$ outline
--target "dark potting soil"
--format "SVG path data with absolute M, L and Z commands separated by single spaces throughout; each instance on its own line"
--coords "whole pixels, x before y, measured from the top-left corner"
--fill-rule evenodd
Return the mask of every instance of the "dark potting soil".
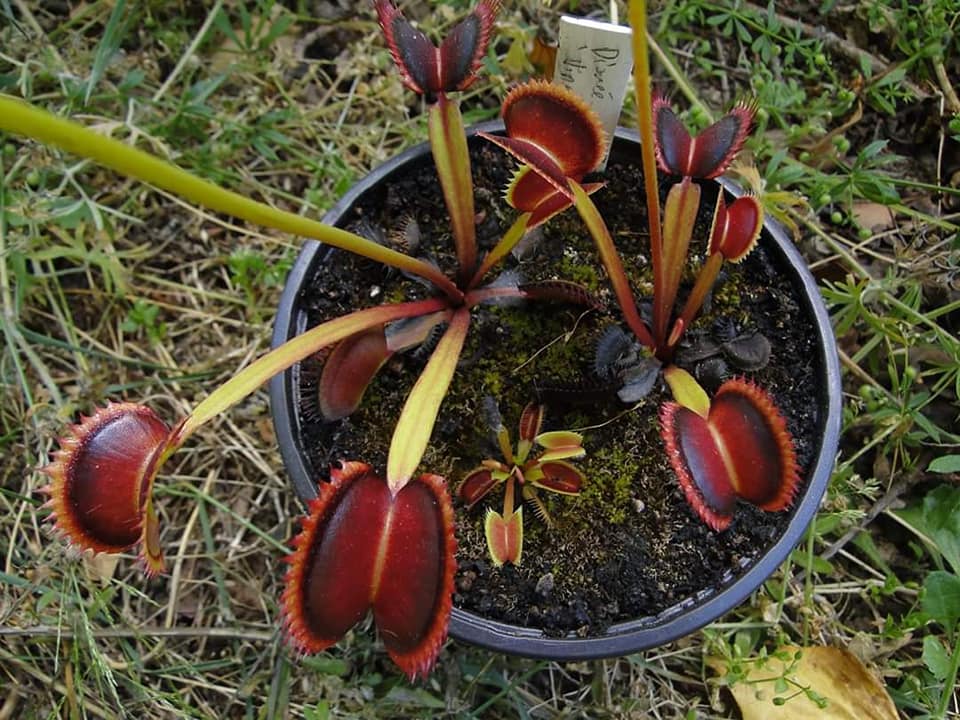
M 656 615 L 677 604 L 696 603 L 743 572 L 785 529 L 790 512 L 767 513 L 741 502 L 731 527 L 720 534 L 709 529 L 688 507 L 667 460 L 658 428 L 658 408 L 670 395 L 661 380 L 639 404 L 624 406 L 597 373 L 594 354 L 599 339 L 610 326 L 622 324 L 594 246 L 573 208 L 544 226 L 540 242 L 519 260 L 509 256 L 504 267 L 526 281 L 565 279 L 581 283 L 606 304 L 605 312 L 557 302 L 475 308 L 466 344 L 421 469 L 447 477 L 457 512 L 458 566 L 454 604 L 479 615 L 556 634 L 592 635 L 619 621 Z M 816 351 L 812 324 L 800 311 L 797 296 L 762 243 L 742 264 L 725 266 L 708 309 L 688 331 L 693 356 L 709 339 L 758 331 L 771 342 L 771 363 L 758 371 L 744 372 L 717 356 L 686 365 L 712 391 L 727 374 L 743 374 L 769 391 L 788 422 L 804 478 L 814 457 Z M 550 518 L 541 518 L 535 505 L 525 504 L 523 555 L 519 566 L 494 567 L 488 555 L 482 524 L 487 507 L 503 512 L 502 485 L 468 511 L 455 494 L 463 476 L 486 458 L 501 458 L 482 410 L 484 396 L 494 397 L 514 443 L 521 409 L 533 399 L 548 404 L 544 428 L 582 431 L 588 456 L 575 462 L 587 478 L 581 495 L 573 497 L 538 491 Z M 391 358 L 368 389 L 360 409 L 344 421 L 324 423 L 315 400 L 323 355 L 300 364 L 299 387 L 304 446 L 317 476 L 326 478 L 331 462 L 360 458 L 382 473 L 392 432 L 410 388 L 429 356 L 429 346 Z M 383 243 L 431 258 L 453 277 L 455 265 L 447 215 L 438 182 L 426 158 L 412 173 L 366 195 L 340 224 Z M 360 307 L 431 296 L 431 288 L 396 271 L 360 258 L 334 253 L 303 291 L 300 301 L 312 325 Z M 608 184 L 593 197 L 611 230 L 639 298 L 651 295 L 645 210 L 639 161 L 620 162 L 615 156 L 602 178 Z M 477 141 L 471 145 L 480 252 L 493 246 L 516 216 L 500 197 L 516 166 L 498 149 Z M 702 257 L 707 213 L 703 210 L 692 256 Z M 687 271 L 680 299 L 692 284 L 693 271 Z

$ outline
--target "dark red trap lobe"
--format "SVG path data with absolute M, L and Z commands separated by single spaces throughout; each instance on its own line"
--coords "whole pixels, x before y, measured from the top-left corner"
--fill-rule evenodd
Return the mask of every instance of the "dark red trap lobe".
M 393 497 L 386 482 L 361 463 L 349 462 L 331 472 L 331 483 L 320 483 L 318 497 L 310 503 L 310 515 L 302 521 L 302 530 L 295 540 L 283 596 L 284 622 L 290 642 L 301 652 L 318 652 L 335 643 L 371 610 L 389 654 L 411 679 L 430 670 L 446 636 L 455 568 L 452 506 L 443 479 L 426 475 L 408 483 Z

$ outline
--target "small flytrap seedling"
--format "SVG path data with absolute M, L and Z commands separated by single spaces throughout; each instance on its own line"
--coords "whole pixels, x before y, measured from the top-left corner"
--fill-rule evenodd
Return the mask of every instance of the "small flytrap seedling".
M 762 225 L 762 208 L 756 197 L 746 195 L 728 204 L 721 189 L 714 207 L 705 260 L 700 265 L 695 282 L 679 312 L 675 310 L 703 192 L 702 185 L 721 175 L 739 152 L 751 128 L 756 108 L 742 103 L 697 136 L 692 138 L 663 97 L 652 97 L 647 49 L 645 1 L 630 3 L 636 86 L 653 282 L 652 318 L 649 323 L 641 316 L 626 271 L 608 227 L 588 194 L 596 187 L 580 184 L 590 166 L 578 163 L 578 151 L 591 147 L 601 131 L 597 118 L 561 88 L 547 85 L 517 89 L 508 95 L 502 111 L 508 137 L 486 136 L 524 163 L 505 195 L 514 208 L 527 209 L 548 203 L 551 209 L 574 205 L 592 235 L 626 323 L 650 355 L 629 368 L 620 368 L 622 399 L 634 401 L 652 388 L 661 365 L 676 402 L 666 403 L 661 412 L 661 429 L 669 458 L 691 507 L 711 527 L 719 531 L 730 525 L 738 496 L 770 511 L 786 509 L 792 501 L 799 481 L 793 445 L 782 416 L 766 392 L 747 380 L 734 377 L 721 385 L 712 404 L 694 377 L 673 364 L 680 340 L 699 312 L 719 274 L 723 261 L 740 262 L 756 244 Z M 671 185 L 661 214 L 656 166 L 679 181 Z M 530 118 L 566 116 L 571 132 L 564 135 Z
M 478 262 L 470 160 L 459 105 L 450 95 L 473 83 L 491 34 L 500 0 L 482 0 L 437 48 L 387 0 L 376 0 L 374 6 L 405 85 L 428 99 L 430 142 L 456 245 L 457 271 L 452 280 L 430 261 L 403 254 L 354 234 L 272 208 L 217 187 L 163 161 L 8 97 L 0 96 L 0 128 L 62 148 L 216 210 L 289 233 L 311 238 L 423 278 L 436 289 L 433 298 L 363 309 L 313 327 L 242 370 L 171 427 L 150 408 L 132 403 L 109 404 L 69 429 L 51 463 L 42 470 L 51 478 L 45 490 L 55 528 L 80 550 L 118 553 L 139 545 L 147 573 L 161 572 L 164 564 L 152 489 L 161 466 L 199 427 L 252 392 L 272 376 L 324 348 L 332 348 L 319 380 L 320 408 L 327 421 L 344 418 L 357 408 L 368 385 L 390 355 L 431 341 L 445 327 L 403 407 L 389 447 L 385 478 L 360 461 L 346 461 L 331 470 L 330 482 L 321 482 L 293 546 L 282 600 L 285 629 L 295 649 L 313 653 L 332 645 L 371 610 L 388 653 L 410 678 L 429 672 L 446 637 L 455 567 L 452 507 L 444 478 L 429 474 L 415 476 L 466 339 L 472 310 L 481 304 L 530 299 L 592 302 L 581 287 L 561 281 L 524 285 L 511 275 L 482 286 L 490 270 L 509 254 L 531 223 L 545 220 L 525 211 L 484 258 Z
M 503 514 L 488 507 L 485 519 L 485 534 L 490 556 L 497 567 L 505 563 L 520 564 L 523 545 L 523 523 L 522 506 L 514 507 L 518 485 L 521 497 L 533 505 L 537 515 L 550 524 L 550 515 L 537 492 L 538 488 L 565 495 L 578 495 L 584 481 L 583 473 L 566 460 L 584 457 L 583 436 L 571 431 L 541 431 L 546 409 L 542 404 L 530 403 L 525 407 L 520 417 L 517 446 L 514 452 L 509 432 L 504 425 L 494 398 L 486 398 L 487 419 L 504 460 L 487 459 L 466 475 L 458 493 L 469 509 L 500 485 L 505 484 Z M 544 449 L 531 459 L 530 453 L 537 444 Z

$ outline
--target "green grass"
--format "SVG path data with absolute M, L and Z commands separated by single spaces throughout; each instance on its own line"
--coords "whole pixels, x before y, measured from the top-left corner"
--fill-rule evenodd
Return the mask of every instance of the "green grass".
M 267 346 L 281 279 L 298 249 L 291 239 L 203 212 L 70 156 L 0 135 L 0 456 L 0 718 L 559 717 L 736 718 L 738 712 L 705 657 L 744 658 L 784 643 L 846 645 L 881 674 L 904 717 L 960 717 L 959 699 L 945 687 L 960 658 L 960 568 L 950 550 L 960 539 L 956 508 L 960 366 L 960 124 L 953 86 L 960 82 L 960 32 L 951 0 L 839 4 L 777 3 L 776 11 L 746 3 L 670 0 L 654 10 L 655 73 L 693 122 L 702 125 L 742 95 L 757 97 L 762 134 L 750 143 L 769 209 L 794 229 L 797 243 L 819 279 L 838 335 L 847 393 L 841 457 L 821 512 L 803 544 L 752 599 L 707 629 L 666 647 L 620 660 L 567 664 L 508 658 L 450 642 L 429 680 L 413 687 L 397 674 L 364 624 L 328 653 L 300 661 L 285 651 L 276 628 L 284 549 L 299 511 L 274 448 L 265 393 L 258 393 L 208 428 L 172 459 L 157 490 L 170 574 L 146 581 L 131 557 L 91 560 L 66 553 L 44 524 L 38 473 L 66 422 L 111 399 L 147 400 L 173 418 Z M 231 0 L 213 3 L 86 3 L 69 16 L 23 0 L 0 3 L 0 91 L 17 95 L 177 162 L 203 177 L 288 210 L 316 217 L 371 167 L 426 136 L 420 105 L 401 86 L 366 6 L 334 19 L 309 17 L 311 3 Z M 507 2 L 499 20 L 503 37 L 530 42 L 541 27 L 555 33 L 560 11 L 609 13 L 607 2 Z M 466 94 L 467 119 L 488 119 L 517 73 L 505 39 L 486 60 L 493 77 Z M 442 26 L 468 3 L 437 4 Z M 628 100 L 623 124 L 633 124 L 633 102 Z

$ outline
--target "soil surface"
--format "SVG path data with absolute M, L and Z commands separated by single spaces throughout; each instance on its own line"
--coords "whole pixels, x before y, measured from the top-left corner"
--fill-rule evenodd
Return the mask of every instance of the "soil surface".
M 594 310 L 571 303 L 530 303 L 520 306 L 479 307 L 474 310 L 469 336 L 421 468 L 447 476 L 454 494 L 465 474 L 485 458 L 501 459 L 482 410 L 485 395 L 494 397 L 514 443 L 521 409 L 532 399 L 548 404 L 545 428 L 583 431 L 587 457 L 575 462 L 587 478 L 581 495 L 573 497 L 538 491 L 551 520 L 540 519 L 536 506 L 525 505 L 522 564 L 496 568 L 488 557 L 482 522 L 488 507 L 503 511 L 503 488 L 496 489 L 469 511 L 455 496 L 459 550 L 455 605 L 480 615 L 557 634 L 594 635 L 616 622 L 656 615 L 676 605 L 697 603 L 740 574 L 784 531 L 790 512 L 766 513 L 742 502 L 728 531 L 714 533 L 690 511 L 668 463 L 658 429 L 658 408 L 671 394 L 661 381 L 638 405 L 623 405 L 594 362 L 598 340 L 621 319 L 592 242 L 572 209 L 544 226 L 540 242 L 519 260 L 509 256 L 505 268 L 527 281 L 565 279 L 582 283 L 604 303 L 606 310 Z M 743 372 L 725 358 L 681 362 L 712 392 L 725 376 L 747 375 L 773 395 L 793 435 L 803 478 L 814 456 L 816 354 L 811 324 L 800 312 L 797 296 L 762 243 L 741 265 L 725 266 L 708 309 L 689 330 L 685 358 L 696 358 L 706 341 L 759 330 L 772 344 L 772 361 L 759 371 Z M 303 445 L 318 476 L 325 477 L 331 462 L 359 458 L 382 470 L 392 430 L 409 390 L 429 356 L 429 347 L 392 357 L 368 389 L 361 409 L 342 422 L 324 423 L 317 409 L 316 390 L 323 356 L 304 362 L 299 369 L 299 402 L 303 417 Z M 367 195 L 340 224 L 387 244 L 432 258 L 452 277 L 456 269 L 446 212 L 435 174 L 424 162 L 411 174 Z M 336 253 L 305 288 L 300 301 L 311 325 L 360 307 L 430 296 L 431 288 L 375 263 Z M 608 185 L 593 196 L 617 243 L 639 298 L 651 294 L 640 167 L 614 158 L 602 178 Z M 479 244 L 491 248 L 516 215 L 500 198 L 515 166 L 499 149 L 477 141 L 472 148 Z M 703 210 L 693 257 L 702 257 L 705 214 Z M 688 271 L 681 296 L 689 289 L 694 274 Z

